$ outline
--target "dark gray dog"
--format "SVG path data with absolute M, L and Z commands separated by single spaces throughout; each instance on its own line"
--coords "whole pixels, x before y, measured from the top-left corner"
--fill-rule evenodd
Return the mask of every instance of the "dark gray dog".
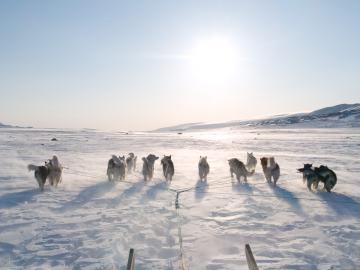
M 171 159 L 171 155 L 169 156 L 164 155 L 164 156 L 161 161 L 162 166 L 163 170 L 164 178 L 165 176 L 166 181 L 172 181 L 172 179 L 174 175 L 175 171 L 174 169 L 174 165 Z
M 143 166 L 142 171 L 144 178 L 145 181 L 150 180 L 153 178 L 154 169 L 154 165 L 156 160 L 160 158 L 152 154 L 149 154 L 146 158 L 144 157 L 142 158 L 143 162 Z

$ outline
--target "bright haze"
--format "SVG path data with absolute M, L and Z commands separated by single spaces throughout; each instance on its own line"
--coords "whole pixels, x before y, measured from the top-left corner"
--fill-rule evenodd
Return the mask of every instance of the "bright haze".
M 16 1 L 0 1 L 0 121 L 12 124 L 42 127 L 77 128 L 94 128 L 114 130 L 148 130 L 181 123 L 202 121 L 210 122 L 252 118 L 290 112 L 308 111 L 341 103 L 354 103 L 360 100 L 360 1 Z

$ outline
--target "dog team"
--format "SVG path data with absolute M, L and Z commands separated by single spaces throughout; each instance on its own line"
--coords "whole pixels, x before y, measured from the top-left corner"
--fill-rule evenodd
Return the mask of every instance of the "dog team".
M 303 176 L 303 181 L 307 183 L 308 190 L 318 189 L 319 182 L 322 182 L 327 192 L 331 191 L 337 183 L 337 178 L 335 172 L 330 169 L 326 166 L 312 167 L 312 164 L 304 164 L 304 167 L 297 169 Z M 41 190 L 43 190 L 47 178 L 51 186 L 56 186 L 62 181 L 62 172 L 63 168 L 56 155 L 53 158 L 47 161 L 42 166 L 28 165 L 28 170 L 33 172 Z M 125 180 L 126 175 L 135 171 L 136 169 L 137 156 L 133 153 L 129 153 L 127 157 L 113 155 L 108 162 L 107 171 L 108 181 L 118 181 Z M 247 160 L 246 164 L 236 158 L 232 158 L 228 160 L 231 178 L 235 176 L 240 183 L 241 176 L 246 183 L 248 177 L 253 175 L 258 161 L 252 153 L 247 153 Z M 275 157 L 262 157 L 260 160 L 263 173 L 267 182 L 275 187 L 280 175 L 280 166 L 275 161 Z M 143 164 L 142 169 L 142 173 L 145 181 L 153 179 L 155 162 L 160 158 L 152 153 L 147 156 L 142 158 Z M 170 155 L 168 156 L 164 155 L 161 162 L 164 177 L 167 182 L 171 182 L 175 173 L 175 167 Z M 211 170 L 206 156 L 200 156 L 198 164 L 198 172 L 200 181 L 207 181 L 207 176 Z

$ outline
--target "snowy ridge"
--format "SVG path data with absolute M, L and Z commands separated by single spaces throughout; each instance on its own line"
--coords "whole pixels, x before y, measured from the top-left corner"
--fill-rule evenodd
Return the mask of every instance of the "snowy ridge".
M 175 208 L 175 194 L 167 189 L 179 190 L 192 188 L 179 196 L 180 216 L 185 261 L 189 269 L 247 269 L 243 245 L 250 243 L 260 269 L 358 269 L 360 265 L 359 233 L 360 229 L 360 191 L 358 183 L 360 163 L 357 157 L 360 144 L 360 129 L 348 129 L 249 129 L 226 131 L 190 133 L 181 135 L 161 133 L 124 134 L 88 131 L 59 131 L 23 129 L 19 130 L 5 129 L 0 135 L 0 269 L 125 269 L 129 248 L 135 248 L 137 269 L 179 269 L 179 246 L 178 223 Z M 141 179 L 141 161 L 137 167 L 137 172 L 127 176 L 126 182 L 112 184 L 106 180 L 106 164 L 112 154 L 125 154 L 133 151 L 139 158 L 150 153 L 161 154 L 171 154 L 175 165 L 175 175 L 171 185 L 164 182 L 160 163 L 156 161 L 154 180 L 146 183 Z M 236 157 L 245 161 L 247 151 L 254 152 L 256 157 L 274 155 L 281 168 L 281 176 L 276 189 L 266 183 L 259 164 L 254 175 L 248 178 L 248 183 L 238 183 L 230 179 L 227 158 Z M 337 173 L 338 183 L 332 193 L 320 192 L 309 193 L 295 169 L 308 162 L 327 165 Z M 45 192 L 39 192 L 35 179 L 26 169 L 28 163 L 40 164 L 55 153 L 64 166 L 63 183 L 56 189 L 45 185 Z M 207 183 L 198 182 L 197 163 L 200 155 L 207 155 L 210 166 L 210 172 Z M 60 140 L 54 142 L 48 139 L 55 136 Z
M 0 122 L 0 128 L 9 128 L 13 127 L 13 126 L 5 124 L 4 124 Z
M 0 128 L 33 128 L 31 127 L 26 127 L 14 126 L 6 124 L 4 124 L 0 122 Z
M 233 128 L 238 127 L 272 127 L 276 126 L 280 127 L 297 128 L 331 128 L 360 127 L 360 103 L 354 104 L 340 104 L 335 106 L 323 108 L 309 113 L 303 113 L 279 115 L 267 118 L 251 120 L 235 121 L 220 123 L 204 123 L 186 124 L 162 128 L 155 130 L 157 132 L 166 132 L 173 131 L 178 132 L 190 130 L 216 129 L 229 127 Z

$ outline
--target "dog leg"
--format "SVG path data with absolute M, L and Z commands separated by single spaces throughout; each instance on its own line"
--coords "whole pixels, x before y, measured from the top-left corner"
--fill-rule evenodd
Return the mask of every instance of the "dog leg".
M 308 180 L 307 183 L 307 187 L 309 191 L 312 191 L 311 187 L 313 183 L 311 182 L 313 181 Z
M 233 174 L 234 172 L 232 168 L 230 170 L 231 178 L 233 178 Z
M 319 180 L 315 180 L 317 181 L 314 181 L 313 185 L 314 187 L 314 189 L 318 189 Z
M 42 192 L 42 183 L 41 179 L 37 178 L 36 179 L 37 181 L 40 189 Z

